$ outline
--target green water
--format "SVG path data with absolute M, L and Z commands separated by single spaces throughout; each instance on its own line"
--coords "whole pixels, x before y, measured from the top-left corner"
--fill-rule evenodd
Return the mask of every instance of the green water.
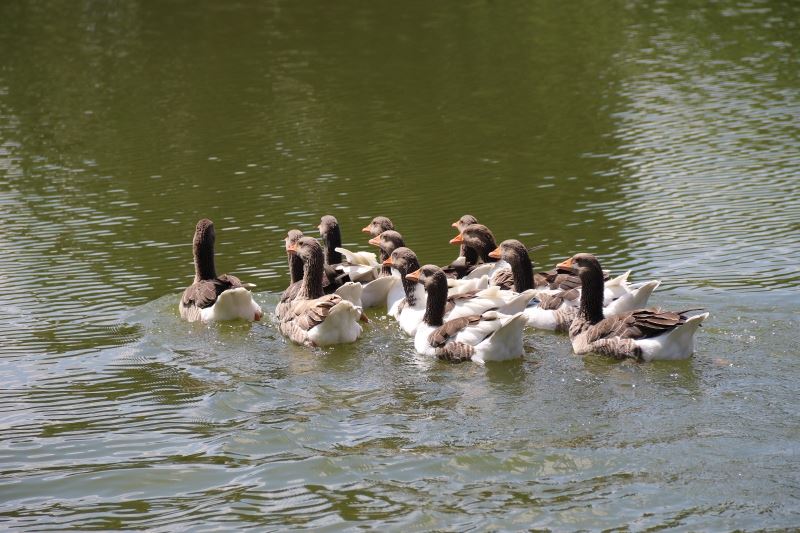
M 800 527 L 800 411 L 798 403 L 800 304 L 800 5 L 793 1 L 463 2 L 48 2 L 11 0 L 0 8 L 0 528 L 27 530 L 142 528 L 158 530 L 311 529 L 449 530 L 751 529 Z M 523 361 L 489 365 L 447 365 L 415 356 L 412 344 L 378 308 L 359 343 L 318 352 L 288 345 L 271 322 L 203 326 L 178 320 L 177 295 L 192 281 L 191 240 L 196 220 L 209 216 L 217 226 L 217 267 L 258 285 L 256 298 L 269 312 L 288 278 L 282 237 L 294 226 L 311 234 L 324 213 L 338 217 L 348 248 L 368 249 L 361 227 L 375 215 L 388 215 L 423 262 L 446 263 L 456 256 L 451 221 L 471 212 L 498 236 L 540 246 L 533 259 L 545 268 L 577 251 L 592 251 L 615 273 L 631 269 L 634 281 L 663 280 L 651 302 L 671 308 L 703 306 L 710 312 L 689 362 L 643 365 L 574 357 L 564 336 L 528 331 Z

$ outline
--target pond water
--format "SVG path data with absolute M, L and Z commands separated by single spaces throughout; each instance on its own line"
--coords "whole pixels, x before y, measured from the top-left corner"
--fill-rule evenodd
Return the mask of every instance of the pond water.
M 380 529 L 384 530 L 653 529 L 721 530 L 800 527 L 800 405 L 798 401 L 800 308 L 800 4 L 792 0 L 508 2 L 121 2 L 12 0 L 0 4 L 0 477 L 0 523 L 3 529 L 42 530 L 137 528 L 160 530 Z M 423 261 L 443 264 L 454 258 L 452 220 L 473 213 L 498 236 L 540 246 L 534 261 L 546 268 L 578 251 L 592 251 L 614 273 L 631 269 L 633 280 L 663 280 L 651 302 L 669 308 L 704 307 L 712 314 L 697 335 L 696 354 L 689 361 L 646 365 L 573 356 L 565 336 L 528 331 L 524 360 L 509 363 L 448 365 L 415 356 L 412 343 L 376 308 L 360 342 L 323 351 L 288 345 L 269 320 L 254 324 L 188 325 L 177 318 L 178 296 L 192 280 L 191 237 L 198 218 L 209 217 L 217 223 L 217 267 L 258 285 L 256 299 L 270 311 L 288 278 L 282 239 L 290 227 L 312 232 L 324 213 L 339 218 L 348 248 L 368 249 L 361 227 L 375 215 L 388 215 Z

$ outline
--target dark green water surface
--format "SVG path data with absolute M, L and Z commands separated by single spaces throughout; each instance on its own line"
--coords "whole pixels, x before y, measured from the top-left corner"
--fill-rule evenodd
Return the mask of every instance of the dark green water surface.
M 747 530 L 800 527 L 800 3 L 793 1 L 280 2 L 96 1 L 56 2 L 8 0 L 0 9 L 0 528 L 31 531 L 136 528 L 159 530 L 337 530 L 373 527 L 382 530 Z M 196 220 L 207 216 L 217 223 L 217 267 L 258 285 L 256 299 L 270 312 L 288 279 L 282 238 L 290 227 L 313 232 L 322 214 L 338 217 L 349 249 L 368 249 L 362 227 L 375 215 L 388 215 L 423 262 L 446 263 L 454 257 L 452 220 L 472 212 L 498 236 L 541 246 L 533 259 L 545 268 L 577 251 L 592 251 L 615 273 L 631 269 L 634 281 L 663 280 L 651 302 L 670 308 L 704 307 L 710 312 L 690 361 L 644 365 L 574 357 L 565 336 L 528 331 L 523 361 L 489 365 L 447 365 L 415 356 L 411 341 L 377 308 L 360 342 L 319 352 L 288 345 L 272 323 L 188 325 L 177 318 L 178 293 L 192 281 L 191 240 Z

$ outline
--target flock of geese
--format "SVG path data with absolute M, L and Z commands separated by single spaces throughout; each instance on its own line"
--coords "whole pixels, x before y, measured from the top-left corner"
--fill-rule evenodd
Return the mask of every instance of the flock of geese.
M 451 224 L 459 233 L 449 242 L 460 246 L 460 254 L 449 266 L 422 265 L 387 217 L 376 217 L 362 231 L 370 234 L 369 244 L 379 247 L 380 259 L 370 252 L 352 252 L 341 247 L 341 230 L 335 217 L 323 216 L 318 227 L 322 241 L 290 229 L 285 240 L 291 282 L 277 304 L 274 319 L 283 335 L 299 345 L 318 346 L 355 342 L 363 332 L 361 322 L 369 322 L 362 309 L 385 306 L 388 315 L 396 319 L 401 330 L 413 337 L 416 352 L 451 362 L 506 360 L 523 356 L 523 330 L 527 327 L 568 333 L 575 354 L 593 353 L 642 361 L 686 359 L 694 352 L 693 336 L 708 313 L 688 315 L 697 308 L 674 312 L 645 307 L 648 299 L 661 282 L 628 283 L 629 272 L 612 279 L 593 254 L 578 253 L 547 272 L 535 272 L 526 246 L 512 238 L 497 245 L 492 232 L 469 214 Z M 217 275 L 214 262 L 215 229 L 210 219 L 198 221 L 193 242 L 195 280 L 183 293 L 179 306 L 181 317 L 189 321 L 260 320 L 264 314 L 249 290 L 252 286 L 229 274 Z

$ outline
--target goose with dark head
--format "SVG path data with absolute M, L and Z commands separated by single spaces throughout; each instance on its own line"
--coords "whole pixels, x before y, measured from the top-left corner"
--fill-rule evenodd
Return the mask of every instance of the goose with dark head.
M 379 235 L 371 238 L 368 242 L 369 244 L 380 247 L 380 262 L 382 263 L 391 256 L 392 252 L 398 248 L 405 246 L 402 236 L 397 231 L 391 230 L 386 230 Z M 391 275 L 390 267 L 382 266 L 381 274 L 382 276 Z
M 575 354 L 597 353 L 619 359 L 632 358 L 641 361 L 686 359 L 694 352 L 694 335 L 702 322 L 708 317 L 708 313 L 690 316 L 686 313 L 700 309 L 689 309 L 677 312 L 664 311 L 659 309 L 638 309 L 606 318 L 603 311 L 604 285 L 604 275 L 598 259 L 592 254 L 580 253 L 559 264 L 558 268 L 575 268 L 581 280 L 582 288 L 579 312 L 569 329 L 569 335 Z
M 394 230 L 394 226 L 392 222 L 389 218 L 382 216 L 377 216 L 367 225 L 360 231 L 368 233 L 372 237 L 376 237 L 385 231 Z
M 526 322 L 521 312 L 510 316 L 494 311 L 465 316 L 450 320 L 444 320 L 447 303 L 447 278 L 442 269 L 434 265 L 426 265 L 418 270 L 406 275 L 407 279 L 422 284 L 427 294 L 426 308 L 422 323 L 417 329 L 414 342 L 417 352 L 451 362 L 460 362 L 471 360 L 482 363 L 488 361 L 498 361 L 521 357 L 524 351 L 522 337 L 523 329 Z
M 300 258 L 304 269 L 300 289 L 295 299 L 285 305 L 278 313 L 279 330 L 292 341 L 307 346 L 324 346 L 333 344 L 354 342 L 363 332 L 358 320 L 365 319 L 361 309 L 337 294 L 324 294 L 322 283 L 322 276 L 324 269 L 324 252 L 318 241 L 309 237 L 301 237 L 294 243 L 289 245 L 288 252 Z
M 208 219 L 201 219 L 196 225 L 193 241 L 193 249 L 195 276 L 192 284 L 184 290 L 179 306 L 179 311 L 182 318 L 191 321 L 219 321 L 241 319 L 253 321 L 260 320 L 263 314 L 259 305 L 254 301 L 248 288 L 237 277 L 227 274 L 217 275 L 214 256 L 215 230 L 213 222 Z

